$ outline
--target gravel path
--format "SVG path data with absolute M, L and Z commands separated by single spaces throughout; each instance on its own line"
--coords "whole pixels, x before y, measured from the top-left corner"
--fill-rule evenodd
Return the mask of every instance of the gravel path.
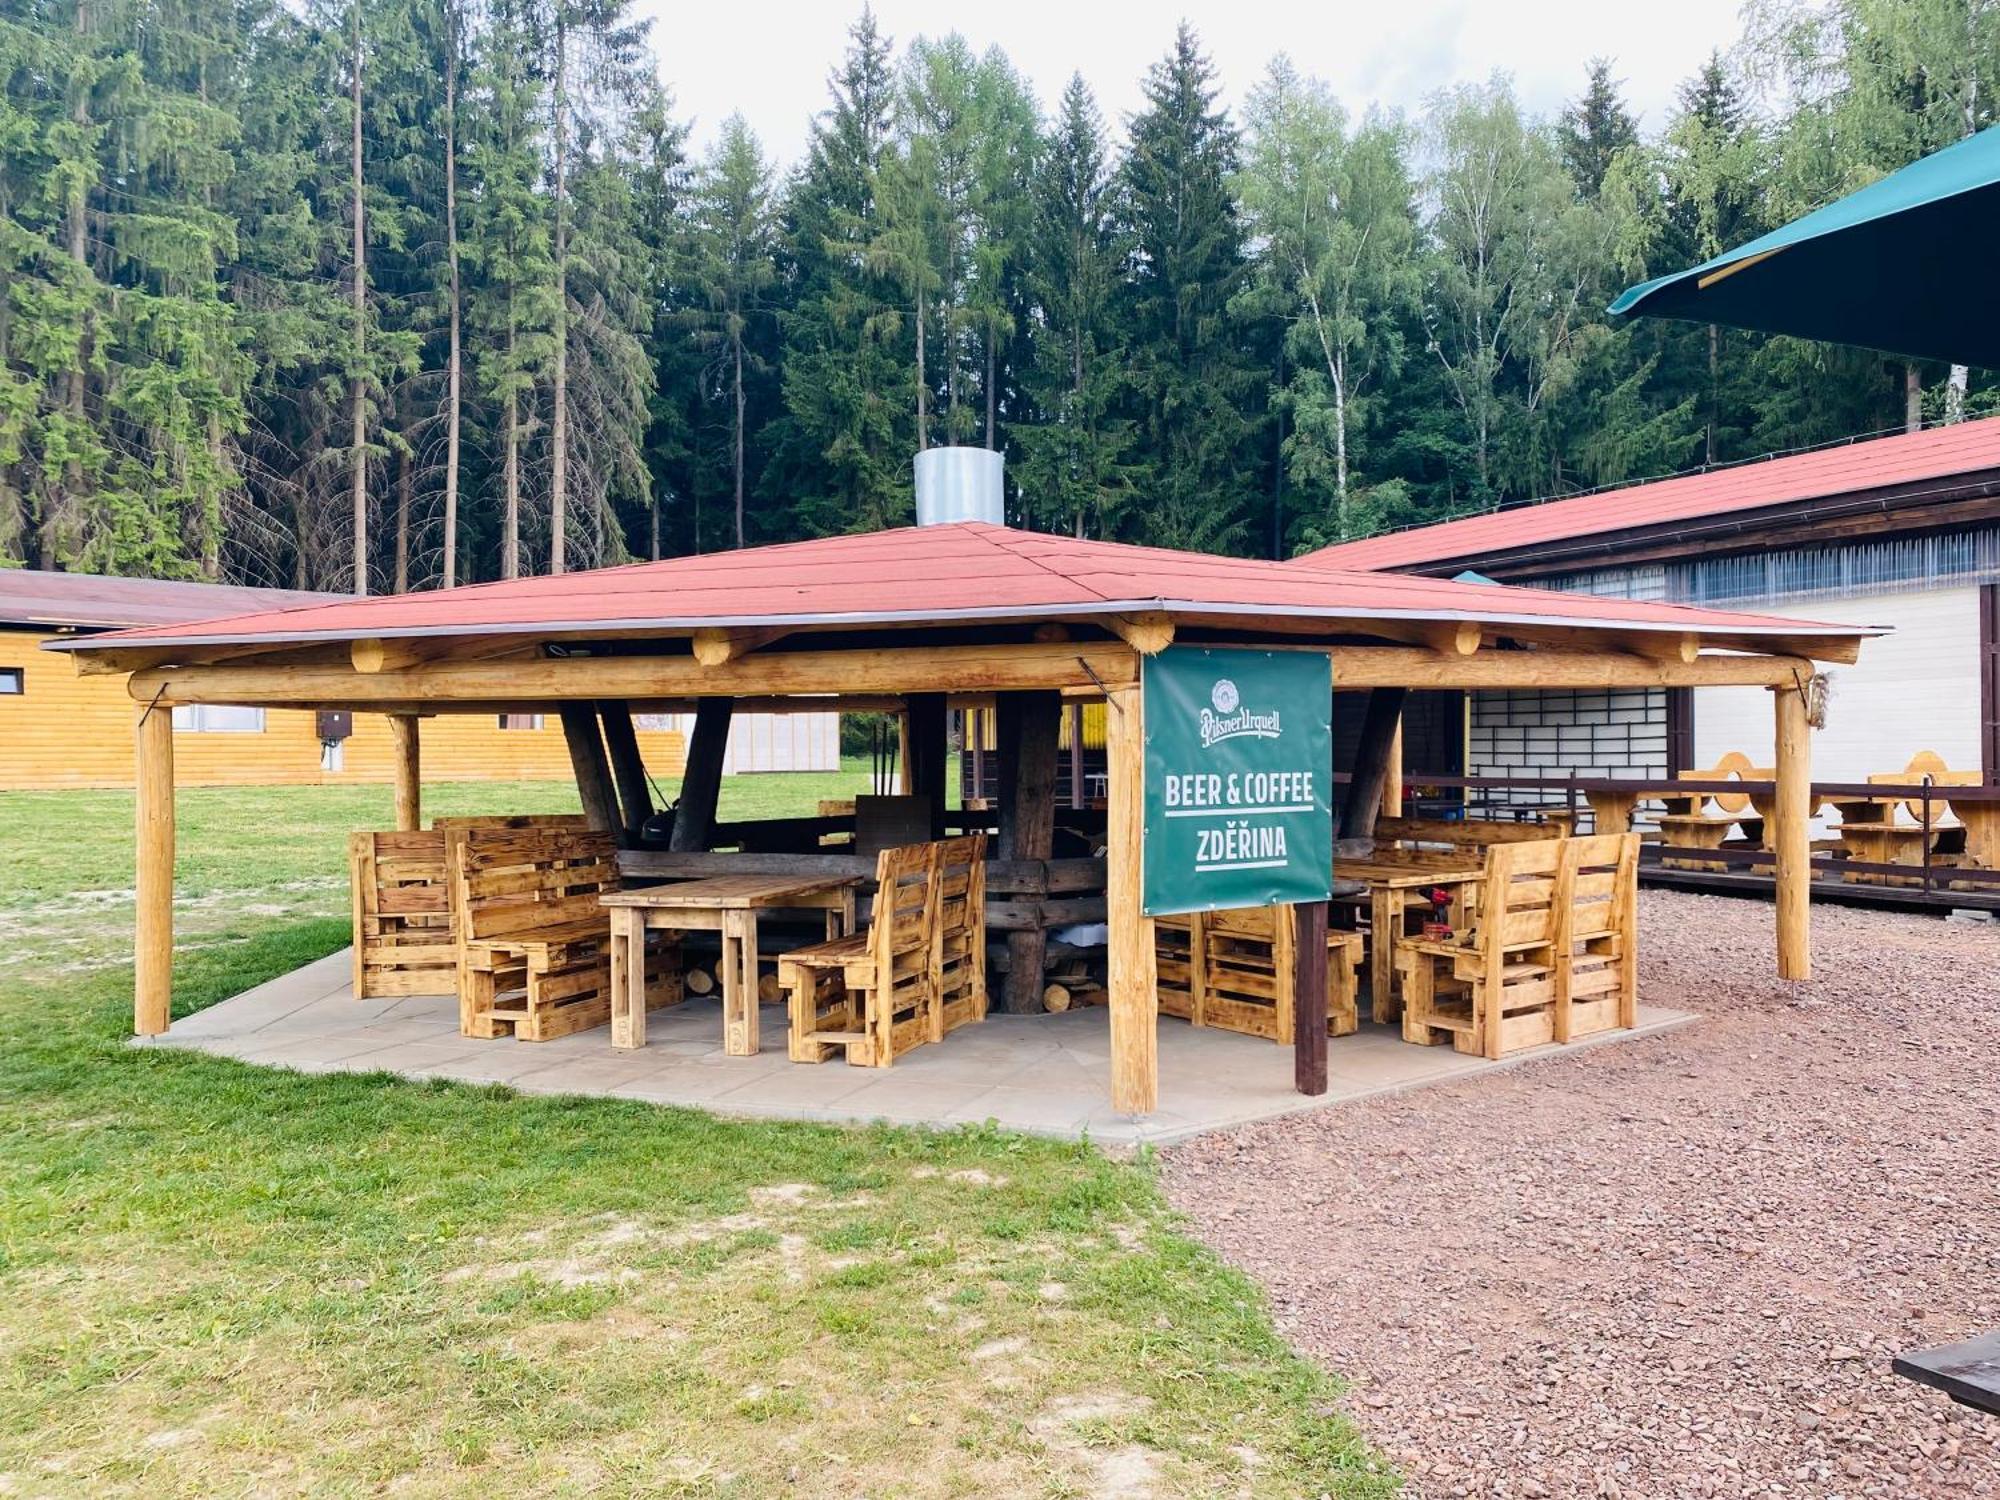
M 1795 986 L 1773 978 L 1771 908 L 1756 902 L 1648 890 L 1642 897 L 1642 996 L 1704 1017 L 1672 1034 L 1536 1063 L 1482 1078 L 1201 1138 L 1164 1153 L 1166 1188 L 1208 1243 L 1266 1284 L 1292 1341 L 1355 1382 L 1348 1403 L 1372 1438 L 1404 1467 L 1414 1495 L 1594 1497 L 1659 1500 L 1696 1496 L 2000 1496 L 2000 1425 L 1889 1373 L 1890 1354 L 2000 1326 L 2000 926 L 1816 907 L 1814 982 Z

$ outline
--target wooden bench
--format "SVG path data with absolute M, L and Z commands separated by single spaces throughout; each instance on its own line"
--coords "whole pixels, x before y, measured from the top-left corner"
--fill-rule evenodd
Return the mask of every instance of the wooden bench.
M 1634 1027 L 1637 1020 L 1637 871 L 1640 840 L 1637 835 L 1604 834 L 1570 839 L 1564 842 L 1556 892 L 1558 975 L 1554 1041 L 1565 1043 L 1597 1032 Z
M 938 977 L 943 1034 L 986 1019 L 988 1007 L 986 925 L 986 835 L 981 833 L 944 840 L 938 846 L 938 904 L 934 966 Z
M 1187 1020 L 1193 1025 L 1262 1036 L 1287 1046 L 1295 1042 L 1296 925 L 1290 905 L 1165 916 L 1155 919 L 1157 989 L 1160 1013 Z M 1364 946 L 1361 933 L 1330 930 L 1327 935 L 1327 1020 L 1329 1036 L 1346 1036 L 1358 1029 L 1357 976 Z
M 586 827 L 582 814 L 519 814 L 437 818 L 429 830 L 352 833 L 349 838 L 353 933 L 353 991 L 355 999 L 452 994 L 457 986 L 458 944 L 446 845 L 454 831 L 470 828 Z
M 615 846 L 610 833 L 568 829 L 455 829 L 447 849 L 459 928 L 459 991 L 461 1032 L 484 1039 L 510 1034 L 527 1041 L 544 1041 L 608 1023 L 611 1013 L 609 916 L 598 900 L 599 893 L 619 888 Z M 649 932 L 646 997 L 649 1010 L 683 998 L 677 932 Z
M 779 984 L 790 1008 L 789 1055 L 794 1062 L 819 1063 L 843 1049 L 850 1065 L 888 1067 L 899 1054 L 944 1036 L 944 1017 L 937 971 L 942 845 L 924 843 L 884 849 L 878 854 L 872 914 L 868 930 L 783 954 L 778 961 Z
M 1925 800 L 1915 796 L 1835 800 L 1842 820 L 1837 830 L 1842 855 L 1851 863 L 1921 866 L 1937 852 L 1941 833 L 1959 823 L 1939 821 L 1952 812 L 1948 797 L 1941 795 L 1930 799 L 1931 825 L 1924 827 Z M 1937 788 L 1980 786 L 1983 776 L 1977 771 L 1951 771 L 1934 751 L 1918 751 L 1902 772 L 1870 774 L 1869 785 L 1896 786 L 1926 782 Z M 1902 875 L 1846 869 L 1842 878 L 1849 883 L 1898 886 L 1920 886 L 1922 874 Z M 1977 863 L 1977 853 L 1969 853 L 1968 862 Z M 1899 813 L 1910 821 L 1898 821 Z
M 1656 820 L 1664 842 L 1672 848 L 1703 850 L 1721 849 L 1741 820 L 1753 813 L 1749 793 L 1666 792 L 1660 798 L 1667 810 Z M 1775 770 L 1755 768 L 1744 753 L 1733 751 L 1723 755 L 1712 769 L 1683 773 L 1677 780 L 1698 782 L 1760 780 L 1773 779 Z M 1728 863 L 1676 854 L 1662 856 L 1663 867 L 1690 870 L 1727 871 Z M 1713 816 L 1706 809 L 1711 805 L 1717 810 Z

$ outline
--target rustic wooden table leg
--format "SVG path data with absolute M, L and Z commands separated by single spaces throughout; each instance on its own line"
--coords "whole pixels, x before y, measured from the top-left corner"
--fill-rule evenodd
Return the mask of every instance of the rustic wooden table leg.
M 856 915 L 856 901 L 853 886 L 841 887 L 838 897 L 838 905 L 828 909 L 826 919 L 826 936 L 830 940 L 846 936 L 855 931 Z
M 725 1054 L 733 1056 L 755 1056 L 760 1047 L 759 1003 L 757 989 L 757 919 L 754 911 L 730 910 L 723 913 L 721 965 L 724 994 Z
M 1394 943 L 1401 920 L 1402 892 L 1385 886 L 1377 886 L 1371 892 L 1371 948 L 1370 952 L 1372 1013 L 1374 1022 L 1385 1024 L 1395 1020 L 1399 1012 L 1393 995 L 1393 957 Z
M 645 942 L 645 915 L 635 908 L 615 907 L 610 912 L 611 939 L 610 968 L 612 1015 L 612 1045 L 616 1048 L 638 1048 L 646 1045 Z

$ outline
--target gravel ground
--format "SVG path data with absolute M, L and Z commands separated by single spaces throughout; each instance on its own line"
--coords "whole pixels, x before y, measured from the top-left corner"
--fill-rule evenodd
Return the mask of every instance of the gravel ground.
M 1870 911 L 1815 908 L 1815 981 L 1793 985 L 1774 978 L 1770 907 L 1751 901 L 1650 891 L 1642 895 L 1642 997 L 1702 1013 L 1698 1023 L 1661 1037 L 1545 1060 L 1481 1078 L 1200 1138 L 1163 1154 L 1166 1188 L 1206 1242 L 1265 1283 L 1293 1342 L 1355 1383 L 1347 1400 L 1366 1432 L 1405 1469 L 1414 1496 L 1681 1497 L 2000 1496 L 2000 1424 L 1889 1373 L 1890 1354 L 2000 1326 L 2000 927 Z

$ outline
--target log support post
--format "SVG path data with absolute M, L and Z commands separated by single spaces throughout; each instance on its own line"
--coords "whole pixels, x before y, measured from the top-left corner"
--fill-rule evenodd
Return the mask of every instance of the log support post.
M 1141 692 L 1136 688 L 1121 688 L 1108 695 L 1107 728 L 1108 788 L 1107 886 L 1109 997 L 1113 1106 L 1122 1113 L 1139 1116 L 1154 1111 L 1158 1103 L 1156 966 L 1153 919 L 1142 915 L 1142 863 L 1144 804 L 1144 734 Z
M 1391 752 L 1397 741 L 1407 690 L 1399 687 L 1377 687 L 1370 692 L 1339 830 L 1344 838 L 1371 838 L 1381 808 L 1388 779 Z
M 676 808 L 670 848 L 677 852 L 705 852 L 712 837 L 734 703 L 728 698 L 703 698 L 697 705 L 694 727 L 688 745 L 681 793 Z
M 599 715 L 618 802 L 622 812 L 625 845 L 637 848 L 642 839 L 644 826 L 653 812 L 650 788 L 629 705 L 623 700 L 607 700 L 599 704 Z
M 616 802 L 603 740 L 596 713 L 587 705 L 563 707 L 560 716 L 578 787 L 582 808 L 592 830 L 617 833 L 620 827 Z
M 906 792 L 928 800 L 931 836 L 934 840 L 943 836 L 947 793 L 946 783 L 948 762 L 946 698 L 942 693 L 912 694 L 907 698 L 905 760 Z
M 1802 981 L 1811 978 L 1810 911 L 1811 846 L 1810 735 L 1804 695 L 1796 685 L 1774 688 L 1776 726 L 1775 789 L 1771 835 L 1775 869 L 1776 932 L 1779 976 Z
M 139 710 L 136 731 L 136 898 L 134 1025 L 136 1035 L 155 1035 L 167 1032 L 171 1018 L 173 943 L 172 909 L 175 849 L 174 754 L 171 708 L 153 704 Z
M 1405 781 L 1404 729 L 1404 714 L 1399 711 L 1386 760 L 1385 775 L 1381 800 L 1381 815 L 1393 817 L 1404 817 Z
M 1007 780 L 1002 790 L 997 846 L 999 859 L 1044 862 L 1052 856 L 1059 729 L 1062 707 L 1059 693 L 1007 693 L 998 700 L 996 723 L 1000 762 Z M 1047 939 L 1046 929 L 1038 924 L 1027 930 L 1008 934 L 1009 963 L 1002 1005 L 1009 1014 L 1041 1011 Z
M 420 831 L 422 826 L 420 745 L 419 718 L 412 714 L 389 715 L 394 751 L 394 813 L 396 830 L 403 832 Z
M 1328 1055 L 1327 952 L 1328 906 L 1326 902 L 1305 902 L 1292 907 L 1295 930 L 1294 957 L 1294 1015 L 1293 1034 L 1296 1090 L 1303 1095 L 1318 1096 L 1328 1092 Z

